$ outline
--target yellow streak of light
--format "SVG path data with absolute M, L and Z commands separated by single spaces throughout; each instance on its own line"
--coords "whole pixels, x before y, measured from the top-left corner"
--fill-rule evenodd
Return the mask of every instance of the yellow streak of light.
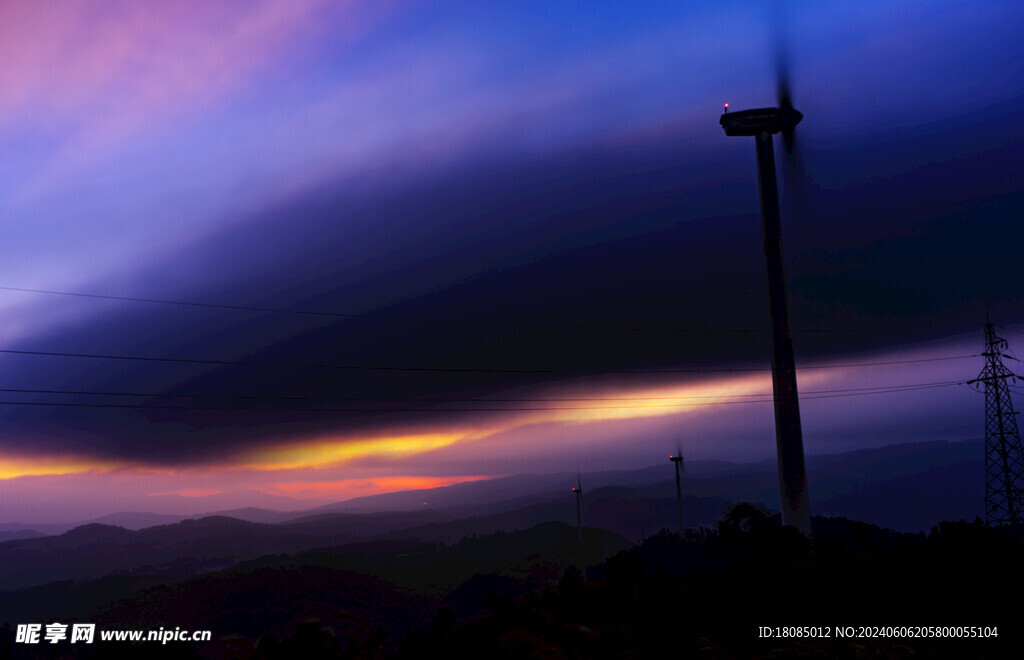
M 463 440 L 471 439 L 475 435 L 468 433 L 426 433 L 365 439 L 325 438 L 277 447 L 260 449 L 251 453 L 235 467 L 243 469 L 266 470 L 275 470 L 320 467 L 341 464 L 364 458 L 400 459 L 448 446 Z
M 463 442 L 478 441 L 497 434 L 533 425 L 556 423 L 569 424 L 585 424 L 616 420 L 625 420 L 721 410 L 720 403 L 743 401 L 738 396 L 771 402 L 771 377 L 762 373 L 703 382 L 640 388 L 607 389 L 584 396 L 577 394 L 579 401 L 551 401 L 549 410 L 517 411 L 513 408 L 472 430 L 441 432 L 410 433 L 374 438 L 327 437 L 256 450 L 249 453 L 231 468 L 266 471 L 305 468 L 321 468 L 367 459 L 400 460 Z M 802 387 L 828 378 L 827 373 L 801 375 Z M 472 408 L 467 407 L 466 417 L 474 416 Z
M 584 401 L 565 403 L 549 411 L 541 411 L 519 418 L 516 426 L 535 423 L 556 422 L 580 424 L 614 420 L 623 420 L 722 410 L 721 404 L 762 400 L 771 402 L 771 376 L 764 374 L 750 375 L 697 383 L 607 391 L 591 395 L 595 398 L 617 398 L 611 401 Z M 805 386 L 823 380 L 827 374 L 817 373 L 808 375 L 801 375 L 801 385 Z
M 70 456 L 22 456 L 0 455 L 0 479 L 4 480 L 30 476 L 45 476 L 78 474 L 94 472 L 108 472 L 124 466 L 119 463 L 101 461 L 93 458 Z
M 479 420 L 460 429 L 441 432 L 410 432 L 378 437 L 324 436 L 312 439 L 250 450 L 239 457 L 225 457 L 219 465 L 205 464 L 206 469 L 273 471 L 335 466 L 367 459 L 402 460 L 459 443 L 478 441 L 497 434 L 539 424 L 587 424 L 607 421 L 637 419 L 729 409 L 716 404 L 749 400 L 771 400 L 771 381 L 768 375 L 761 373 L 702 382 L 660 386 L 605 388 L 581 396 L 578 389 L 570 395 L 563 387 L 557 394 L 549 390 L 546 396 L 581 399 L 574 401 L 552 401 L 546 405 L 551 410 L 518 411 L 512 406 L 507 413 L 487 413 L 489 422 L 482 422 L 469 406 L 464 418 Z M 196 468 L 173 468 L 75 456 L 0 456 L 0 479 L 42 475 L 66 475 L 127 469 L 172 474 Z M 829 380 L 834 374 L 817 372 L 801 374 L 801 388 Z M 527 407 L 545 407 L 544 403 L 530 402 Z

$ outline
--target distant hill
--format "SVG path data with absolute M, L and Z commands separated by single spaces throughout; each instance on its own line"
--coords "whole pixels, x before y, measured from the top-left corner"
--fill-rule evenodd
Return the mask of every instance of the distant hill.
M 119 512 L 100 517 L 88 522 L 119 526 L 128 529 L 137 530 L 160 525 L 173 524 L 188 519 L 196 519 L 201 517 L 218 516 L 228 517 L 249 522 L 271 524 L 285 522 L 306 515 L 306 511 L 279 511 L 255 507 L 246 507 L 242 508 L 211 511 L 206 513 L 190 515 L 160 514 L 141 512 Z
M 162 525 L 174 524 L 195 516 L 188 516 L 168 514 L 158 514 L 143 512 L 117 512 L 93 520 L 88 523 L 115 526 L 131 530 L 135 530 Z
M 0 541 L 0 582 L 7 590 L 53 580 L 95 578 L 116 572 L 184 577 L 260 556 L 374 538 L 454 543 L 467 536 L 522 530 L 553 520 L 575 525 L 575 501 L 568 488 L 576 475 L 532 475 L 466 483 L 429 491 L 411 491 L 370 498 L 376 505 L 410 503 L 430 493 L 434 506 L 387 512 L 372 511 L 364 499 L 362 513 L 331 511 L 336 505 L 289 513 L 244 508 L 239 514 L 283 522 L 257 523 L 220 516 L 147 527 L 138 531 L 92 523 L 57 536 Z M 903 531 L 923 531 L 943 520 L 983 516 L 984 479 L 981 441 L 953 443 L 939 442 L 892 446 L 808 459 L 809 491 L 814 515 L 846 516 Z M 641 470 L 584 475 L 585 524 L 634 540 L 677 525 L 674 478 L 667 464 Z M 683 483 L 685 526 L 713 525 L 728 502 L 750 501 L 777 510 L 779 494 L 774 460 L 744 466 L 715 464 L 698 477 L 687 470 Z M 134 512 L 106 518 L 141 525 L 163 517 Z M 6 531 L 29 535 L 24 526 Z M 600 486 L 602 480 L 619 483 Z
M 341 543 L 355 539 L 331 529 L 317 533 L 307 530 L 247 522 L 225 517 L 209 517 L 134 531 L 108 525 L 92 524 L 79 527 L 58 536 L 0 542 L 0 582 L 7 590 L 63 579 L 93 579 L 114 573 L 186 576 L 199 572 L 228 567 L 241 560 L 272 553 L 291 552 L 321 545 L 326 542 Z
M 48 523 L 32 524 L 17 522 L 0 523 L 0 533 L 29 531 L 45 535 L 54 535 L 62 533 L 74 527 L 82 524 L 86 524 L 86 521 L 75 524 L 60 524 Z
M 808 456 L 806 460 L 812 506 L 819 515 L 851 515 L 856 511 L 861 519 L 872 520 L 876 513 L 901 529 L 920 530 L 942 518 L 982 516 L 983 480 L 976 471 L 982 469 L 984 453 L 982 440 L 961 442 L 939 441 L 896 445 L 829 455 Z M 305 514 L 340 512 L 369 512 L 455 508 L 467 516 L 521 509 L 549 502 L 575 483 L 576 475 L 570 473 L 521 475 L 489 480 L 468 482 L 440 488 L 389 493 L 348 500 L 312 509 Z M 777 465 L 774 458 L 747 464 L 697 461 L 685 463 L 684 494 L 692 497 L 734 501 L 753 501 L 778 509 Z M 648 496 L 675 498 L 673 471 L 666 459 L 665 465 L 633 470 L 583 474 L 584 493 L 592 493 L 603 487 L 619 486 L 639 490 Z M 858 493 L 885 490 L 884 483 L 922 481 L 921 488 L 932 491 L 924 482 L 940 482 L 939 474 L 964 486 L 958 497 L 950 493 L 926 506 L 903 506 L 900 497 L 874 507 L 850 508 Z M 695 521 L 703 525 L 713 522 L 700 514 Z M 672 521 L 650 521 L 654 524 L 666 524 Z
M 983 442 L 971 441 L 958 443 L 938 442 L 883 447 L 836 455 L 808 457 L 807 464 L 812 513 L 823 516 L 843 516 L 903 531 L 926 531 L 941 520 L 972 519 L 984 515 Z M 674 477 L 638 487 L 611 486 L 586 488 L 594 479 L 584 478 L 585 523 L 635 540 L 665 527 L 675 529 L 678 525 Z M 730 466 L 734 472 L 705 477 L 685 476 L 682 487 L 684 498 L 684 524 L 688 527 L 713 526 L 728 502 L 752 501 L 778 511 L 780 503 L 775 460 L 743 466 Z M 527 528 L 545 520 L 575 521 L 575 499 L 563 488 L 564 494 L 503 511 L 446 522 L 437 522 L 392 533 L 390 537 L 413 538 L 450 542 L 465 534 Z
M 320 506 L 330 501 L 325 499 L 300 499 L 264 493 L 256 490 L 230 491 L 202 496 L 188 496 L 172 494 L 141 496 L 130 498 L 130 508 L 94 518 L 74 519 L 65 522 L 29 523 L 0 519 L 0 531 L 12 531 L 24 529 L 32 529 L 48 534 L 60 534 L 73 528 L 89 523 L 110 524 L 135 529 L 178 522 L 184 519 L 215 515 L 225 515 L 254 522 L 279 522 L 289 518 L 288 512 L 301 512 L 310 507 Z
M 982 440 L 949 443 L 940 441 L 889 446 L 830 455 L 807 456 L 807 465 L 811 500 L 815 515 L 849 515 L 907 530 L 923 529 L 941 518 L 960 517 L 971 518 L 983 512 Z M 46 534 L 58 534 L 87 522 L 110 524 L 136 530 L 202 516 L 220 515 L 257 523 L 276 524 L 330 514 L 421 513 L 424 517 L 407 521 L 409 526 L 487 515 L 546 503 L 560 498 L 575 481 L 575 473 L 520 475 L 461 483 L 445 487 L 380 494 L 297 510 L 298 501 L 290 498 L 265 499 L 268 503 L 285 505 L 281 510 L 253 507 L 227 509 L 213 507 L 218 501 L 236 498 L 238 494 L 176 499 L 187 503 L 191 511 L 210 506 L 204 513 L 175 513 L 123 512 L 76 524 L 50 524 L 0 523 L 0 533 L 29 529 Z M 775 458 L 751 463 L 732 463 L 720 461 L 695 461 L 685 463 L 684 493 L 692 497 L 726 501 L 754 501 L 776 509 L 779 505 Z M 615 486 L 643 490 L 646 495 L 675 500 L 672 464 L 663 464 L 635 470 L 587 473 L 583 475 L 585 493 L 594 493 L 598 488 Z M 674 512 L 669 520 L 656 516 L 639 527 L 674 524 Z M 702 515 L 698 505 L 696 517 L 687 517 L 694 524 L 711 524 L 715 518 Z M 940 486 L 944 478 L 962 485 L 959 495 Z M 918 492 L 932 492 L 936 497 L 916 498 Z M 899 483 L 911 484 L 909 492 L 898 489 Z M 893 482 L 887 492 L 884 482 Z M 923 478 L 921 485 L 910 483 Z
M 942 520 L 972 519 L 984 516 L 984 449 L 982 441 L 938 442 L 897 445 L 827 456 L 807 457 L 808 489 L 813 515 L 841 516 L 864 521 L 901 531 L 925 531 Z M 775 460 L 750 466 L 749 471 L 706 478 L 686 477 L 683 482 L 685 525 L 713 525 L 725 502 L 749 501 L 778 510 L 780 499 Z M 646 532 L 661 526 L 676 527 L 675 480 L 667 480 L 622 496 L 632 505 L 616 504 L 623 511 L 613 520 L 606 519 L 602 506 L 611 506 L 610 501 L 602 504 L 591 497 L 595 509 L 589 517 L 595 524 L 622 534 L 638 533 L 640 521 L 647 510 Z
M 141 499 L 139 505 L 156 504 L 161 511 L 178 506 L 180 513 L 158 513 L 139 511 L 117 512 L 93 519 L 67 523 L 35 525 L 23 523 L 0 523 L 0 532 L 33 529 L 49 534 L 60 534 L 81 525 L 93 523 L 114 525 L 134 530 L 208 516 L 225 516 L 251 522 L 273 524 L 326 514 L 357 514 L 407 511 L 412 513 L 445 508 L 445 513 L 432 514 L 431 520 L 443 519 L 450 520 L 520 507 L 549 500 L 576 480 L 575 473 L 521 475 L 468 482 L 437 488 L 395 492 L 357 498 L 326 504 L 260 494 L 261 500 L 276 509 L 258 507 L 218 508 L 218 503 L 239 498 L 239 493 L 228 493 L 199 497 L 172 495 Z M 656 466 L 636 470 L 596 472 L 585 475 L 588 489 L 605 485 L 640 486 L 661 481 L 670 467 Z M 720 461 L 697 461 L 687 466 L 690 474 L 711 475 L 743 471 L 748 466 Z M 296 506 L 308 502 L 317 506 L 301 509 Z M 409 524 L 423 524 L 426 519 Z M 769 470 L 771 465 L 759 469 Z
M 333 628 L 337 634 L 358 636 L 367 629 L 387 630 L 391 648 L 407 631 L 424 626 L 443 604 L 462 616 L 471 616 L 483 609 L 492 590 L 508 598 L 555 584 L 569 565 L 598 563 L 633 544 L 604 530 L 587 530 L 581 548 L 574 527 L 560 523 L 546 523 L 521 531 L 466 538 L 451 546 L 401 541 L 358 542 L 285 555 L 267 555 L 224 569 L 184 579 L 156 579 L 121 575 L 80 583 L 65 581 L 14 592 L 0 592 L 0 619 L 60 617 L 65 620 L 78 619 L 119 628 L 155 629 L 170 622 L 183 628 L 210 629 L 219 634 L 243 634 L 254 640 L 268 633 L 280 639 L 293 634 L 306 620 L 314 619 Z M 111 531 L 96 527 L 79 529 L 77 535 L 95 540 Z M 123 540 L 140 532 L 112 532 Z
M 900 531 L 926 531 L 941 520 L 972 520 L 985 517 L 984 506 L 985 487 L 983 463 L 976 462 L 932 467 L 920 473 L 897 477 L 888 481 L 871 483 L 852 491 L 823 498 L 815 504 L 815 510 L 823 515 L 840 515 L 854 519 L 867 521 Z
M 554 493 L 561 493 L 575 485 L 577 474 L 565 472 L 563 473 L 517 475 L 493 479 L 465 482 L 444 487 L 387 493 L 351 499 L 311 509 L 306 513 L 327 512 L 371 512 L 453 507 L 478 509 L 513 503 L 514 507 L 548 498 Z M 613 485 L 635 487 L 656 483 L 674 473 L 666 458 L 665 465 L 625 471 L 604 471 L 584 474 L 585 488 Z M 686 465 L 690 475 L 711 476 L 747 470 L 749 465 L 715 461 L 695 461 Z M 759 469 L 773 469 L 769 464 Z
M 22 530 L 0 531 L 0 543 L 7 541 L 45 537 L 47 534 L 31 529 L 20 529 Z

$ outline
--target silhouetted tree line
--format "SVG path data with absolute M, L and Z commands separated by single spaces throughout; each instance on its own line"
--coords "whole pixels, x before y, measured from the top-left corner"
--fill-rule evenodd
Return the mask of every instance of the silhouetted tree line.
M 941 522 L 928 533 L 902 533 L 843 518 L 814 518 L 812 539 L 781 525 L 780 516 L 757 505 L 742 503 L 727 507 L 716 527 L 687 530 L 684 536 L 665 529 L 598 565 L 567 567 L 556 585 L 511 601 L 493 596 L 486 601 L 491 616 L 436 633 L 417 631 L 403 639 L 397 658 L 633 658 L 686 656 L 723 657 L 1018 657 L 1022 630 L 1016 608 L 1003 605 L 996 592 L 1020 593 L 1024 578 L 1020 564 L 1024 548 L 1019 530 L 987 527 L 982 521 Z M 987 639 L 835 639 L 834 626 L 997 626 L 1000 636 Z M 833 634 L 829 639 L 759 638 L 759 626 L 828 626 Z

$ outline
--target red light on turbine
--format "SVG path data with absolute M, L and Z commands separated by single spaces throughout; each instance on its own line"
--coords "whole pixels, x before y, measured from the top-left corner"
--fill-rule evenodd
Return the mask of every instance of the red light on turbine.
M 724 110 L 727 114 L 729 106 L 729 105 L 726 101 L 726 103 L 724 103 Z

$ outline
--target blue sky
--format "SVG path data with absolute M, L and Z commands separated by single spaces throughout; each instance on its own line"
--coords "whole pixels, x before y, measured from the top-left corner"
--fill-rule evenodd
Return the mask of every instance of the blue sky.
M 320 370 L 3 354 L 4 388 L 61 390 L 60 394 L 8 392 L 0 469 L 5 494 L 54 489 L 86 501 L 98 482 L 134 484 L 141 474 L 161 474 L 159 492 L 205 492 L 220 488 L 335 497 L 408 479 L 450 479 L 539 469 L 586 450 L 592 469 L 653 463 L 683 435 L 702 458 L 761 458 L 773 454 L 770 404 L 685 407 L 670 396 L 735 397 L 768 392 L 766 376 L 712 370 L 766 367 L 768 358 L 752 144 L 723 136 L 717 120 L 724 101 L 736 109 L 774 104 L 778 54 L 784 46 L 796 105 L 806 116 L 798 132 L 807 183 L 785 227 L 797 356 L 803 366 L 943 357 L 950 360 L 906 363 L 896 373 L 865 367 L 801 372 L 801 389 L 811 391 L 954 382 L 977 374 L 982 322 L 986 302 L 1012 343 L 1021 315 L 1022 110 L 1024 106 L 1024 11 L 1014 2 L 702 3 L 310 3 L 76 3 L 72 8 L 17 1 L 0 8 L 0 148 L 0 312 L 2 349 L 180 359 L 398 367 L 394 370 Z M 806 444 L 811 454 L 912 439 L 977 437 L 982 430 L 979 395 L 951 387 L 807 402 Z M 465 399 L 527 398 L 551 408 L 552 392 L 564 399 L 601 396 L 600 411 L 474 412 Z M 269 396 L 215 405 L 285 406 L 280 397 L 328 398 L 300 405 L 352 409 L 328 412 L 196 411 L 211 401 L 166 395 Z M 10 290 L 19 289 L 281 309 L 262 313 Z M 27 403 L 140 404 L 140 398 L 70 392 L 149 394 L 150 410 L 16 405 Z M 613 406 L 637 397 L 662 406 L 658 415 Z M 422 412 L 425 398 L 469 409 L 464 412 Z M 318 318 L 295 310 L 355 315 Z

